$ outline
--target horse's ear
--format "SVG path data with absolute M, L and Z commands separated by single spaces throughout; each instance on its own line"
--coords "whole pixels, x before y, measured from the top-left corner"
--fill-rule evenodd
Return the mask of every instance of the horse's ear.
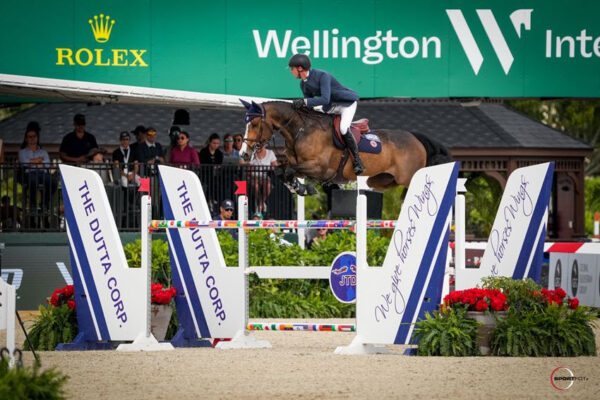
M 244 105 L 247 110 L 251 107 L 251 104 L 248 102 L 240 98 L 240 102 Z

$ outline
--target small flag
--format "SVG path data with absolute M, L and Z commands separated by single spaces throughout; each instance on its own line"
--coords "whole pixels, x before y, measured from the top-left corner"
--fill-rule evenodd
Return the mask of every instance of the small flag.
M 247 182 L 245 181 L 234 181 L 235 185 L 236 183 L 236 188 L 235 195 L 247 195 Z
M 140 178 L 139 181 L 140 181 L 140 185 L 138 189 L 138 192 L 142 192 L 149 193 L 150 191 L 150 178 Z

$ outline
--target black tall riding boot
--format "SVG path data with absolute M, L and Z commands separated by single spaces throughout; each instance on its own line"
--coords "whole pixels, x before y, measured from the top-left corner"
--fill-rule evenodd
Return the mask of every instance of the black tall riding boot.
M 353 157 L 353 164 L 354 174 L 358 175 L 364 172 L 365 168 L 360 158 L 357 144 L 351 132 L 348 132 L 344 135 L 342 135 L 344 139 L 344 143 L 351 152 Z

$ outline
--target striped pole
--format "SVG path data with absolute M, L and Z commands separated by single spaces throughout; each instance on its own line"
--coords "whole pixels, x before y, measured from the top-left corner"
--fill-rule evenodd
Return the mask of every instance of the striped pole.
M 308 331 L 331 332 L 355 332 L 355 324 L 321 324 L 299 323 L 248 323 L 246 328 L 250 331 Z
M 594 241 L 600 241 L 600 214 L 599 212 L 595 212 L 594 217 Z
M 151 220 L 149 227 L 151 230 L 162 229 L 191 228 L 191 229 L 202 228 L 231 229 L 238 229 L 242 228 L 251 229 L 318 229 L 322 228 L 333 229 L 353 229 L 356 225 L 357 221 L 353 220 L 308 220 L 304 221 L 290 220 L 227 220 L 205 221 L 183 220 Z M 395 220 L 367 220 L 366 223 L 368 229 L 394 229 L 396 222 Z

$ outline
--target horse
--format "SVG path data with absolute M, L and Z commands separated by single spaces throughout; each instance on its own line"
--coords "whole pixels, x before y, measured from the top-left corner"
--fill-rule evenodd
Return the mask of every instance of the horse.
M 351 161 L 347 163 L 349 151 L 337 149 L 332 142 L 333 116 L 309 108 L 293 109 L 291 103 L 283 101 L 272 101 L 261 103 L 249 103 L 240 99 L 246 108 L 246 129 L 240 155 L 243 160 L 250 161 L 257 150 L 266 144 L 276 130 L 284 137 L 287 162 L 282 171 L 284 184 L 294 193 L 304 195 L 317 193 L 312 187 L 300 184 L 296 178 L 307 178 L 323 184 L 343 183 L 356 180 Z M 415 172 L 423 167 L 451 161 L 448 150 L 441 144 L 422 134 L 401 130 L 380 129 L 374 132 L 381 140 L 381 150 L 380 154 L 361 153 L 361 158 L 366 168 L 363 174 L 369 176 L 367 183 L 373 189 L 381 191 L 401 185 L 407 186 Z

